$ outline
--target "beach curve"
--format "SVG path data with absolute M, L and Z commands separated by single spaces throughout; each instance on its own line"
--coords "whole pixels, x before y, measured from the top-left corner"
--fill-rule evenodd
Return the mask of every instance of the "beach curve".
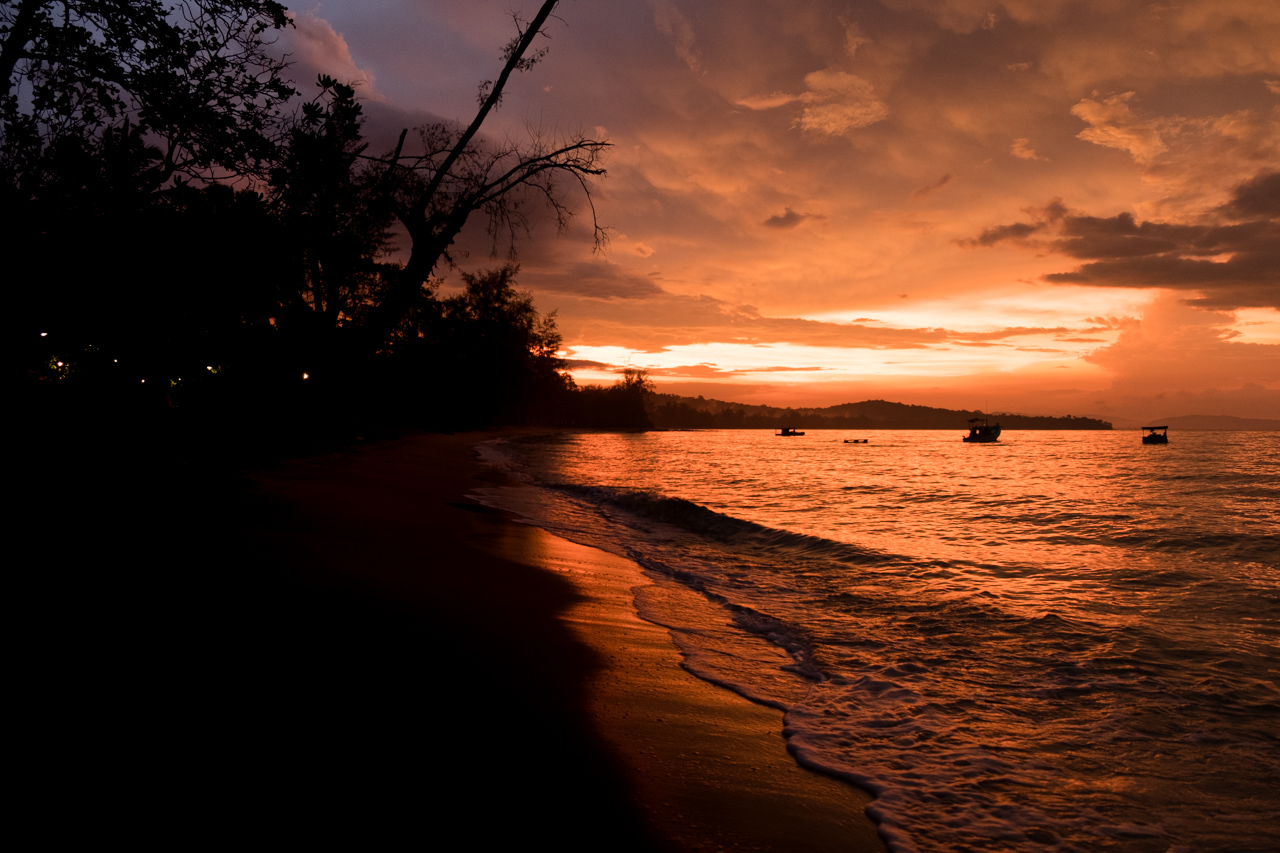
M 758 705 L 686 673 L 667 631 L 637 617 L 631 588 L 648 582 L 638 564 L 570 542 L 466 499 L 467 492 L 497 475 L 483 467 L 471 448 L 493 434 L 410 435 L 352 451 L 288 463 L 253 475 L 256 494 L 284 511 L 252 531 L 301 582 L 447 629 L 449 640 L 468 649 L 445 682 L 464 682 L 472 714 L 453 720 L 446 741 L 460 736 L 467 745 L 446 748 L 463 766 L 490 768 L 495 783 L 516 767 L 542 766 L 520 785 L 523 834 L 558 838 L 560 849 L 597 847 L 667 850 L 884 850 L 864 809 L 869 796 L 841 782 L 803 769 L 785 752 L 781 712 Z M 439 666 L 439 651 L 422 647 L 421 667 Z M 446 812 L 468 809 L 466 797 L 448 802 Z M 435 753 L 429 737 L 419 746 Z

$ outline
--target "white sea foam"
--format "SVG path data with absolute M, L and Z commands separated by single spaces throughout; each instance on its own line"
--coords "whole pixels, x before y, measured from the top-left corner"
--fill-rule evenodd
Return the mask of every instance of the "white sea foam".
M 965 446 L 954 437 L 908 432 L 858 434 L 872 441 L 850 454 L 836 431 L 783 442 L 762 431 L 527 437 L 486 446 L 486 458 L 525 478 L 526 487 L 486 490 L 486 498 L 568 538 L 635 559 L 661 581 L 640 595 L 641 615 L 670 628 L 693 673 L 784 710 L 788 745 L 800 763 L 846 778 L 878 795 L 870 811 L 895 851 L 1023 850 L 1244 851 L 1280 850 L 1280 651 L 1280 434 L 1183 433 L 1165 447 L 1143 447 L 1131 433 L 1007 433 L 999 446 Z M 699 591 L 697 599 L 662 592 L 669 584 Z

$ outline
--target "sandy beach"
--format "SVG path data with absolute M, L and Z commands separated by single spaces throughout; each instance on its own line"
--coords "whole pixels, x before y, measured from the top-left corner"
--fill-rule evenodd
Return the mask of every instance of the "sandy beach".
M 799 768 L 785 750 L 782 715 L 685 673 L 666 631 L 636 617 L 630 588 L 647 582 L 635 564 L 552 536 L 466 498 L 488 475 L 471 449 L 484 435 L 412 436 L 264 467 L 244 478 L 191 478 L 163 467 L 141 472 L 122 457 L 70 491 L 46 476 L 41 502 L 62 494 L 64 516 L 41 515 L 29 532 L 61 572 L 37 574 L 27 599 L 35 653 L 25 656 L 18 676 L 26 804 L 49 838 L 128 837 L 139 843 L 258 840 L 520 846 L 536 842 L 572 850 L 882 850 L 858 789 Z
M 407 771 L 420 759 L 423 803 L 396 817 L 414 825 L 428 815 L 455 819 L 461 814 L 515 837 L 556 839 L 557 846 L 687 850 L 882 850 L 863 809 L 867 797 L 850 786 L 799 768 L 785 751 L 781 715 L 686 674 L 666 631 L 637 618 L 631 602 L 631 587 L 646 582 L 635 564 L 549 535 L 464 498 L 486 474 L 470 449 L 483 435 L 415 436 L 278 467 L 253 477 L 257 497 L 276 509 L 252 522 L 251 535 L 274 553 L 295 582 L 348 611 L 354 604 L 406 622 L 394 662 L 349 660 L 343 673 L 392 708 L 364 710 L 375 717 L 388 712 L 387 748 L 410 747 L 395 763 Z M 411 691 L 424 723 L 400 707 L 405 678 L 418 683 Z M 376 656 L 382 651 L 367 639 L 351 651 Z M 425 783 L 443 770 L 446 791 Z M 508 819 L 487 816 L 494 806 Z M 457 790 L 459 776 L 471 790 Z
M 860 790 L 798 767 L 785 751 L 782 715 L 692 676 L 680 667 L 680 657 L 666 630 L 636 616 L 632 588 L 650 583 L 636 563 L 561 539 L 537 528 L 503 520 L 489 528 L 482 538 L 484 550 L 533 569 L 551 570 L 572 581 L 577 599 L 557 617 L 596 655 L 599 665 L 591 675 L 586 698 L 593 725 L 610 748 L 646 824 L 670 850 L 883 850 L 870 821 L 861 812 L 869 798 Z

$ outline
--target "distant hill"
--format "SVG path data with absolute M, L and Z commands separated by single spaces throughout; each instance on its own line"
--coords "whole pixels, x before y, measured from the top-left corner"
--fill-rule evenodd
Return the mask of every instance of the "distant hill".
M 1175 430 L 1200 431 L 1259 431 L 1280 430 L 1280 419 L 1243 418 L 1230 416 L 1197 415 L 1170 417 L 1152 421 L 1150 425 L 1166 425 Z
M 964 429 L 970 418 L 987 418 L 1008 430 L 1058 430 L 1062 429 L 1109 430 L 1112 424 L 1100 419 L 1073 416 L 1055 417 L 983 412 L 978 410 L 954 410 L 873 400 L 821 408 L 784 408 L 743 404 L 719 400 L 657 393 L 649 396 L 648 413 L 656 427 L 668 429 L 712 428 L 752 428 L 773 429 L 785 426 L 803 429 Z

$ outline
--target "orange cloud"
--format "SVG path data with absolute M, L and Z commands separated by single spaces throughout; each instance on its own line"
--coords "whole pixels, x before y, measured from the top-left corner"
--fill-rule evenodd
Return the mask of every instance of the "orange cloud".
M 1118 411 L 1159 386 L 1257 407 L 1280 379 L 1232 363 L 1242 343 L 1239 306 L 1275 304 L 1276 182 L 1280 181 L 1280 5 L 1259 0 L 880 0 L 855 7 L 829 0 L 645 0 L 563 7 L 549 57 L 514 83 L 485 132 L 492 145 L 522 133 L 528 121 L 610 137 L 609 178 L 592 183 L 601 223 L 614 227 L 615 241 L 603 256 L 593 254 L 589 230 L 534 220 L 531 239 L 519 243 L 522 283 L 545 310 L 557 309 L 568 346 L 583 346 L 583 360 L 612 363 L 597 351 L 626 347 L 625 353 L 664 350 L 663 369 L 698 368 L 697 383 L 782 395 L 761 401 L 786 403 L 803 395 L 890 394 L 895 387 L 945 403 L 975 387 L 1005 388 L 1022 408 L 1070 406 L 1079 415 L 1101 405 Z M 310 34 L 317 58 L 367 73 L 387 102 L 368 106 L 369 124 L 380 131 L 427 112 L 463 119 L 474 109 L 475 84 L 489 76 L 510 32 L 508 8 L 495 2 L 371 6 L 325 0 L 330 28 Z M 1182 301 L 1213 309 L 1200 392 L 1146 373 L 1152 387 L 1109 385 L 1126 360 L 1111 349 L 1151 305 Z M 459 265 L 483 264 L 493 248 L 481 220 L 468 227 L 455 245 Z M 839 370 L 772 371 L 768 386 L 752 368 L 833 366 Z M 881 381 L 857 384 L 852 370 L 880 371 Z
M 1100 100 L 1082 99 L 1070 112 L 1088 123 L 1089 127 L 1077 134 L 1079 138 L 1096 144 L 1127 151 L 1141 164 L 1149 164 L 1159 155 L 1168 150 L 1161 136 L 1161 122 L 1153 119 L 1144 119 L 1135 114 L 1130 105 L 1136 93 L 1131 91 Z
M 888 117 L 889 109 L 876 97 L 870 82 L 858 76 L 839 71 L 821 70 L 806 75 L 804 80 L 809 90 L 798 98 L 806 105 L 798 122 L 803 129 L 837 136 L 878 122 Z
M 1020 159 L 1028 160 L 1047 161 L 1047 158 L 1038 156 L 1034 149 L 1030 148 L 1030 140 L 1027 138 L 1018 138 L 1013 141 L 1010 150 L 1012 154 Z

